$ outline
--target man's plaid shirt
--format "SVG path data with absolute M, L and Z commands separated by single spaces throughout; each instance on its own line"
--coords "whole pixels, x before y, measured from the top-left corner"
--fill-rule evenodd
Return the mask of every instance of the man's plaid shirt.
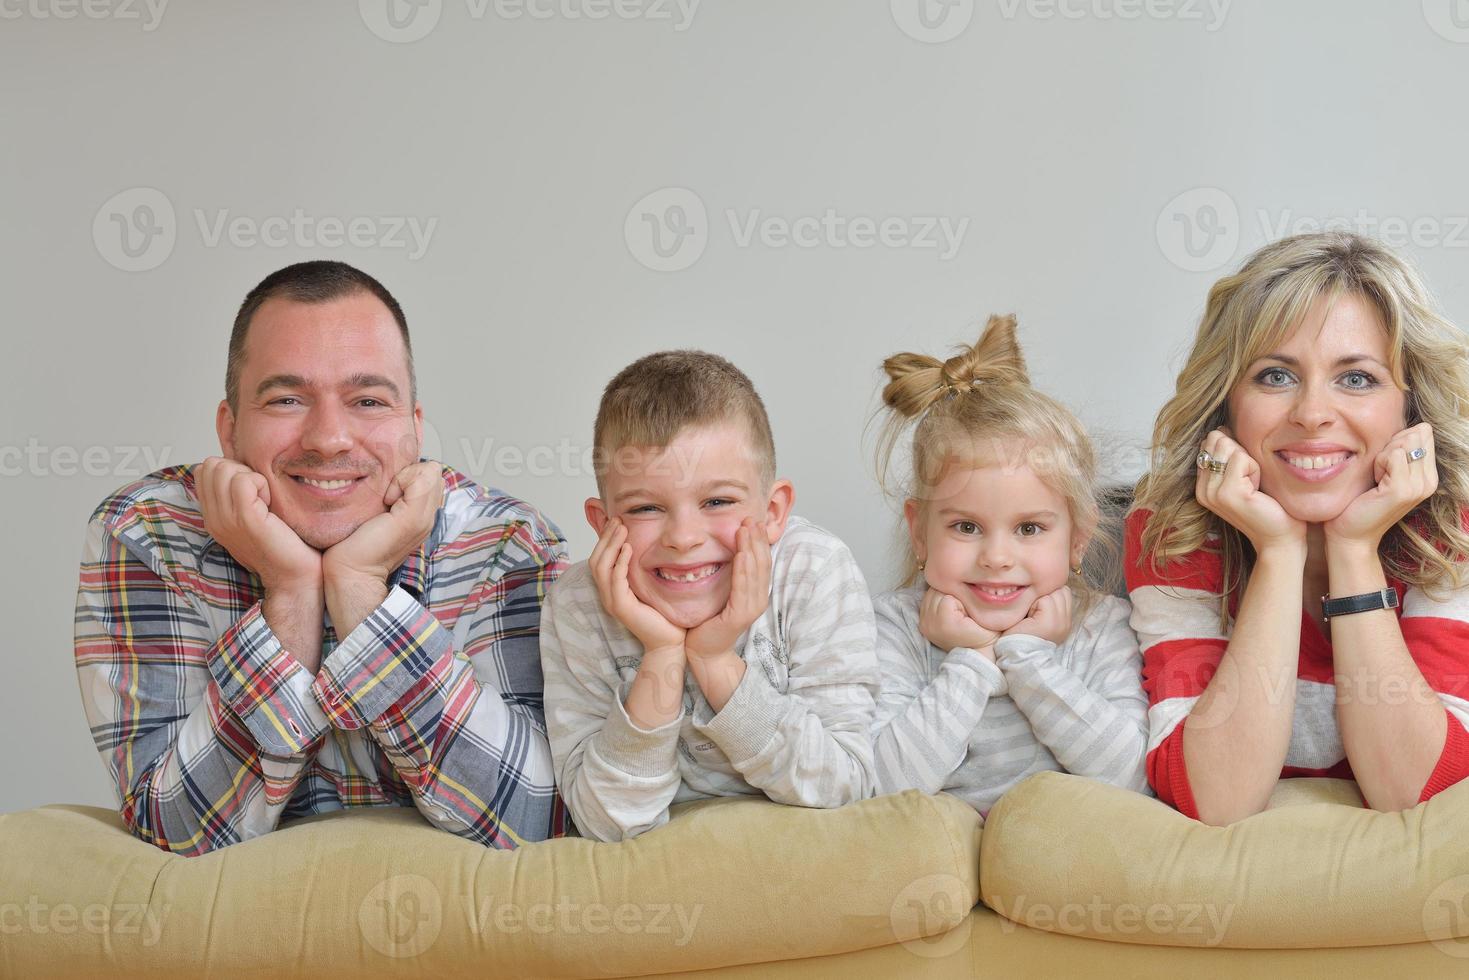
M 280 645 L 261 614 L 261 583 L 205 532 L 189 466 L 159 471 L 115 493 L 97 508 L 88 527 L 75 617 L 75 660 L 90 731 L 119 794 L 122 817 L 137 836 L 167 850 L 193 855 L 266 833 L 284 819 L 353 806 L 412 805 L 438 827 L 490 846 L 508 848 L 565 833 L 565 812 L 556 792 L 544 721 L 538 641 L 540 607 L 548 588 L 567 563 L 561 533 L 530 506 L 444 467 L 445 499 L 428 540 L 391 576 L 387 600 L 340 642 L 325 619 L 321 669 L 314 678 Z

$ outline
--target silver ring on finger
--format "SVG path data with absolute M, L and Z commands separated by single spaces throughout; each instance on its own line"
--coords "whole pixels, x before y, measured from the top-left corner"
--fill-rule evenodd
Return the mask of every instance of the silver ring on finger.
M 1226 466 L 1226 461 L 1217 459 L 1205 450 L 1201 450 L 1196 459 L 1196 464 L 1199 468 L 1207 470 L 1214 473 L 1221 473 L 1225 472 Z
M 1416 447 L 1408 452 L 1407 457 L 1410 462 L 1415 462 L 1421 460 L 1427 455 L 1426 450 L 1420 447 Z

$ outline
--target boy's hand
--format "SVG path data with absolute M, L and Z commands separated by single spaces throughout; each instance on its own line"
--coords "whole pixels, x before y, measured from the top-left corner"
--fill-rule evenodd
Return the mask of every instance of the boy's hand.
M 929 587 L 920 605 L 919 631 L 921 635 L 935 646 L 947 653 L 957 648 L 975 649 L 994 663 L 993 645 L 1000 635 L 981 626 L 969 617 L 958 599 Z
M 772 554 L 765 524 L 746 517 L 736 534 L 736 552 L 732 565 L 731 591 L 726 607 L 716 616 L 688 632 L 684 646 L 690 658 L 710 658 L 731 651 L 736 641 L 768 608 L 771 580 Z
M 1064 587 L 1042 596 L 1033 603 L 1025 618 L 1002 634 L 1006 636 L 1024 634 L 1035 636 L 1060 645 L 1070 633 L 1073 595 L 1069 587 Z
M 668 622 L 657 610 L 639 600 L 632 590 L 628 579 L 632 552 L 626 528 L 616 517 L 607 521 L 590 557 L 589 562 L 601 604 L 606 611 L 630 631 L 642 644 L 646 652 L 671 648 L 683 648 L 686 631 Z

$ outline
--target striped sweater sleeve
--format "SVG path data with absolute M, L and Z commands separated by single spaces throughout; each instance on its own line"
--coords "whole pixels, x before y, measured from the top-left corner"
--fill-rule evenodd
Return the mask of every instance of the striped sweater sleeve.
M 1071 657 L 1062 658 L 1056 645 L 1045 639 L 1024 634 L 1002 637 L 996 645 L 996 662 L 1008 681 L 1010 698 L 1027 718 L 1035 735 L 1067 771 L 1140 792 L 1147 791 L 1144 763 L 1148 731 L 1148 703 L 1141 684 L 1139 646 L 1128 621 L 1130 609 L 1124 600 L 1109 597 L 1101 601 L 1065 642 Z
M 1126 519 L 1124 568 L 1132 608 L 1131 624 L 1140 643 L 1143 659 L 1143 684 L 1149 700 L 1146 766 L 1148 781 L 1160 799 L 1196 820 L 1198 815 L 1184 761 L 1183 746 L 1185 722 L 1219 666 L 1229 642 L 1219 623 L 1217 594 L 1223 573 L 1217 555 L 1201 551 L 1169 564 L 1166 578 L 1153 568 L 1150 557 L 1142 557 L 1141 540 L 1150 512 L 1138 509 Z
M 912 788 L 929 794 L 941 791 L 966 758 L 971 736 L 991 698 L 1006 694 L 1006 680 L 998 667 L 974 649 L 956 648 L 947 654 L 935 673 L 930 671 L 931 645 L 918 631 L 918 606 L 911 590 L 884 594 L 874 601 L 881 686 L 874 736 L 878 793 L 891 793 Z
M 1406 647 L 1429 686 L 1435 691 L 1447 714 L 1446 738 L 1438 761 L 1418 798 L 1421 803 L 1469 775 L 1469 663 L 1469 587 L 1453 591 L 1440 598 L 1431 598 L 1417 587 L 1409 587 L 1403 597 L 1400 625 Z
M 626 840 L 668 822 L 668 809 L 682 783 L 676 756 L 683 714 L 654 730 L 637 728 L 623 706 L 629 690 L 617 671 L 618 654 L 641 659 L 642 647 L 622 627 L 602 615 L 586 562 L 574 566 L 552 587 L 543 612 L 540 638 L 547 725 L 557 784 L 580 834 L 603 841 Z M 669 696 L 683 697 L 681 689 Z
M 711 717 L 707 703 L 696 704 L 692 727 L 716 743 L 743 778 L 775 802 L 817 808 L 837 807 L 872 796 L 875 781 L 870 731 L 879 676 L 876 660 L 872 602 L 859 567 L 848 548 L 834 537 L 802 530 L 780 544 L 786 551 L 777 570 L 773 596 L 784 631 L 783 641 L 789 664 L 786 690 L 778 689 L 764 671 L 751 664 L 728 701 Z

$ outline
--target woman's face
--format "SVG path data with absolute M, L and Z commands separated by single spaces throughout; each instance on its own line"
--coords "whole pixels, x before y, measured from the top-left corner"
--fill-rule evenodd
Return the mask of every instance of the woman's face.
M 1389 440 L 1406 426 L 1406 393 L 1393 382 L 1388 366 L 1389 346 L 1385 325 L 1375 306 L 1356 294 L 1343 294 L 1333 301 L 1319 300 L 1278 348 L 1250 364 L 1227 397 L 1231 435 L 1260 466 L 1260 489 L 1277 501 L 1290 516 L 1307 523 L 1322 523 L 1339 516 L 1355 498 L 1375 485 L 1373 461 Z

